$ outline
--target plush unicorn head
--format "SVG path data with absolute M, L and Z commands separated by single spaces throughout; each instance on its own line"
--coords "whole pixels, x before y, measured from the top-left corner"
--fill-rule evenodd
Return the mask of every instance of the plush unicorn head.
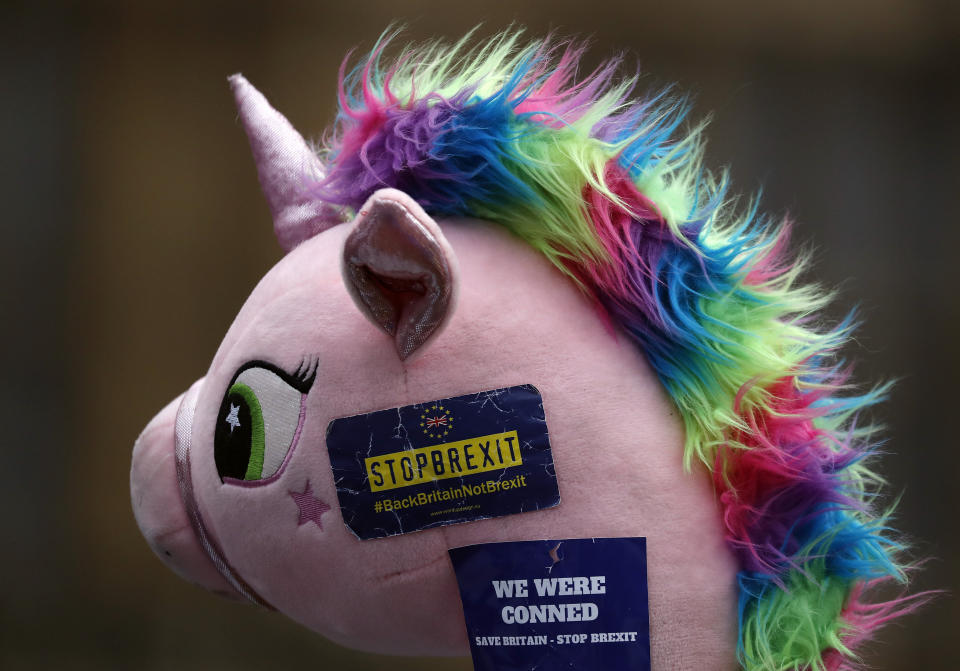
M 868 468 L 872 433 L 857 417 L 884 393 L 843 394 L 849 371 L 835 357 L 851 331 L 848 321 L 825 331 L 816 316 L 826 299 L 818 289 L 797 283 L 805 264 L 785 257 L 787 230 L 728 197 L 726 177 L 713 178 L 701 168 L 700 128 L 676 138 L 686 107 L 666 94 L 632 100 L 633 79 L 615 80 L 616 61 L 577 81 L 580 47 L 539 42 L 523 47 L 512 32 L 473 48 L 435 44 L 405 50 L 393 64 L 382 63 L 383 43 L 341 79 L 339 117 L 323 148 L 316 153 L 241 75 L 230 79 L 282 247 L 289 253 L 257 285 L 224 339 L 206 375 L 150 422 L 134 448 L 131 484 L 135 516 L 151 547 L 175 572 L 207 588 L 276 609 L 339 643 L 371 651 L 410 654 L 467 654 L 464 620 L 447 549 L 468 544 L 557 537 L 640 536 L 647 537 L 652 668 L 839 669 L 854 664 L 854 646 L 910 603 L 871 603 L 867 594 L 878 581 L 906 579 L 884 515 L 873 507 L 877 480 Z M 562 503 L 554 508 L 361 541 L 344 525 L 325 441 L 327 426 L 336 418 L 518 384 L 533 384 L 542 394 Z

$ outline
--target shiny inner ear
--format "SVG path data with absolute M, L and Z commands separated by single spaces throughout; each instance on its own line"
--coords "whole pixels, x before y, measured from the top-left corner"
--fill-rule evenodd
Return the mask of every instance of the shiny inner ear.
M 363 207 L 344 246 L 343 265 L 345 283 L 356 304 L 369 319 L 393 337 L 399 357 L 404 361 L 440 331 L 451 310 L 455 282 L 453 265 L 438 226 L 414 203 L 398 192 L 377 192 Z

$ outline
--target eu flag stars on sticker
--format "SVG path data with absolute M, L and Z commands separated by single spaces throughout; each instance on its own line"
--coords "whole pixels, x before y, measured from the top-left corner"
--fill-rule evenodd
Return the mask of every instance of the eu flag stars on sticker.
M 423 433 L 431 438 L 441 438 L 447 436 L 453 427 L 453 418 L 448 410 L 441 405 L 433 404 L 428 411 L 421 414 L 421 421 L 420 425 L 423 429 Z

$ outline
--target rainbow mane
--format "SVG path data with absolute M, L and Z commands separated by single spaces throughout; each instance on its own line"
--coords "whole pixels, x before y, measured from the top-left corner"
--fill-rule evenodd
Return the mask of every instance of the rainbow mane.
M 881 482 L 867 464 L 874 452 L 873 429 L 859 420 L 863 411 L 883 398 L 886 386 L 856 396 L 846 384 L 850 372 L 837 354 L 851 334 L 852 320 L 824 329 L 816 316 L 830 298 L 818 287 L 798 283 L 807 261 L 785 256 L 789 227 L 758 214 L 755 201 L 741 207 L 728 194 L 728 175 L 713 176 L 702 167 L 701 125 L 677 137 L 689 106 L 666 91 L 640 101 L 631 98 L 637 78 L 618 79 L 619 58 L 606 63 L 584 78 L 576 78 L 583 45 L 559 46 L 548 39 L 524 46 L 515 30 L 473 47 L 435 43 L 405 49 L 391 65 L 381 63 L 390 34 L 353 70 L 340 72 L 340 110 L 334 130 L 320 151 L 327 173 L 312 189 L 322 200 L 356 209 L 378 188 L 397 187 L 414 198 L 432 215 L 477 217 L 501 224 L 545 255 L 642 348 L 681 414 L 686 429 L 685 465 L 702 462 L 712 474 L 728 541 L 739 561 L 739 660 L 744 669 L 840 669 L 856 667 L 855 647 L 884 622 L 916 607 L 922 596 L 871 603 L 867 595 L 880 581 L 906 582 L 901 544 L 892 536 L 876 498 Z

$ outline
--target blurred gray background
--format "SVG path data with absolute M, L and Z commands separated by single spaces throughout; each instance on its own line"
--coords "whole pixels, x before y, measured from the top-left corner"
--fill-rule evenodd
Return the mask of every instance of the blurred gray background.
M 917 555 L 933 557 L 916 579 L 917 587 L 956 590 L 960 566 L 956 384 L 960 374 L 959 229 L 958 225 L 960 13 L 956 2 L 903 0 L 779 2 L 756 0 L 646 2 L 603 0 L 473 4 L 460 2 L 233 2 L 160 0 L 147 2 L 5 3 L 0 10 L 0 74 L 2 237 L 0 248 L 0 403 L 3 539 L 0 543 L 0 666 L 4 669 L 244 669 L 263 668 L 470 669 L 466 660 L 415 660 L 365 655 L 333 646 L 282 617 L 221 601 L 183 582 L 162 566 L 139 536 L 130 509 L 127 478 L 131 443 L 152 415 L 205 371 L 226 329 L 255 283 L 280 256 L 224 78 L 241 70 L 307 135 L 316 137 L 333 118 L 336 69 L 348 48 L 365 47 L 394 19 L 408 23 L 407 38 L 456 37 L 481 21 L 486 35 L 517 21 L 538 36 L 550 29 L 594 37 L 588 65 L 621 50 L 639 59 L 651 87 L 671 81 L 696 94 L 695 118 L 711 113 L 709 165 L 730 165 L 738 191 L 764 190 L 765 209 L 797 220 L 797 242 L 817 249 L 816 279 L 840 292 L 834 316 L 859 303 L 865 323 L 846 354 L 858 364 L 859 382 L 900 379 L 880 418 L 890 427 L 882 471 L 902 497 L 896 524 L 914 540 Z M 950 595 L 884 632 L 866 659 L 874 669 L 960 669 L 960 607 Z

